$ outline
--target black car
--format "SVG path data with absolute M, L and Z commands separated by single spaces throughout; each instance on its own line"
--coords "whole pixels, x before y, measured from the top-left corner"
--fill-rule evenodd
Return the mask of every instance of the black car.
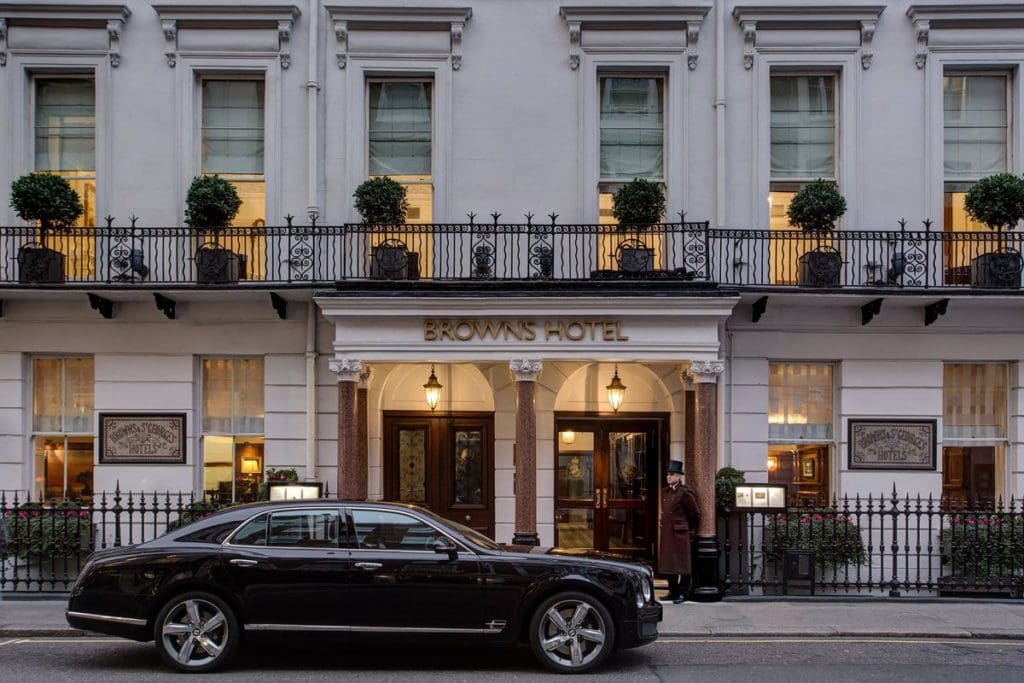
M 527 642 L 543 665 L 560 672 L 579 673 L 598 667 L 613 651 L 654 642 L 663 611 L 653 595 L 652 573 L 649 567 L 573 550 L 499 545 L 479 533 L 414 506 L 386 503 L 313 500 L 244 505 L 230 508 L 139 545 L 93 553 L 72 590 L 66 618 L 73 627 L 155 643 L 163 659 L 174 668 L 195 674 L 227 666 L 243 638 L 270 632 L 376 637 L 477 639 L 508 644 Z

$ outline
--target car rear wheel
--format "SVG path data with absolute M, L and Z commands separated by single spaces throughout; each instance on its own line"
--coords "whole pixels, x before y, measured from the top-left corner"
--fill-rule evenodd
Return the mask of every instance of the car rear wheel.
M 582 673 L 593 669 L 603 663 L 612 652 L 615 640 L 615 629 L 612 617 L 603 604 L 593 596 L 579 592 L 566 592 L 555 595 L 541 603 L 532 618 L 529 629 L 529 642 L 534 653 L 540 662 L 550 669 L 563 673 Z
M 240 627 L 232 609 L 220 598 L 212 594 L 203 592 L 190 592 L 175 597 L 164 606 L 154 622 L 154 640 L 161 657 L 169 666 L 183 672 L 203 673 L 219 669 L 227 665 L 234 655 L 240 639 Z

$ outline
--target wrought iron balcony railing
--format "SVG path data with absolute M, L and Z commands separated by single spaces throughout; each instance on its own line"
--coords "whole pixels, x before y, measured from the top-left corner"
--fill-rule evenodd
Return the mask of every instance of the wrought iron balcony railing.
M 640 229 L 602 225 L 450 224 L 383 226 L 346 225 L 233 228 L 213 231 L 187 228 L 105 227 L 39 231 L 38 227 L 0 227 L 0 286 L 179 286 L 323 286 L 345 281 L 466 282 L 548 282 L 618 280 L 706 283 L 749 289 L 785 287 L 938 289 L 963 287 L 1020 290 L 1022 235 L 983 232 L 899 231 L 846 230 L 817 235 L 798 231 L 711 229 L 706 222 L 662 224 Z

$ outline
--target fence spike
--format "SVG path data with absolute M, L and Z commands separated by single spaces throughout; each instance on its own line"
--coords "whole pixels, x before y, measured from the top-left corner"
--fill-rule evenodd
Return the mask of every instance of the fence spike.
M 112 225 L 112 224 L 115 219 L 116 218 L 108 214 L 103 220 L 106 222 L 106 227 L 111 229 Z
M 524 218 L 525 217 L 527 222 L 527 226 L 531 226 L 532 224 L 532 219 L 535 215 L 531 212 L 528 212 L 524 214 Z
M 286 222 L 286 226 L 290 228 L 294 226 L 292 224 L 295 217 L 291 214 L 289 213 L 284 216 L 284 218 Z
M 549 214 L 548 213 L 548 217 L 552 220 L 551 221 L 552 226 L 554 226 L 558 217 L 559 217 L 559 214 L 553 212 Z
M 501 215 L 503 215 L 499 212 L 495 211 L 491 213 L 492 219 L 493 217 L 494 225 L 497 226 L 498 225 L 498 221 Z
M 139 219 L 140 218 L 133 214 L 130 217 L 130 227 L 134 229 L 136 227 L 136 223 Z

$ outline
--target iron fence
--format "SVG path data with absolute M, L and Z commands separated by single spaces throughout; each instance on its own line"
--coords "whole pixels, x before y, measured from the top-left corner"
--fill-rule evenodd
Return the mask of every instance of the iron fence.
M 136 226 L 56 229 L 43 234 L 35 227 L 0 227 L 0 285 L 122 286 L 217 285 L 263 287 L 289 285 L 320 286 L 345 281 L 393 280 L 411 282 L 561 281 L 630 280 L 700 282 L 754 289 L 782 287 L 943 289 L 952 288 L 1021 289 L 1022 235 L 1013 233 L 935 231 L 927 221 L 921 230 L 910 230 L 903 221 L 898 231 L 844 230 L 821 234 L 784 230 L 711 229 L 707 222 L 666 223 L 639 229 L 611 225 L 503 224 L 493 223 L 440 224 L 251 227 L 208 230 Z
M 890 495 L 845 497 L 828 505 L 791 508 L 785 511 L 733 511 L 719 517 L 719 536 L 722 546 L 720 573 L 727 592 L 743 594 L 776 594 L 794 592 L 840 595 L 998 595 L 1024 598 L 1024 502 L 1014 499 L 992 503 L 956 501 L 917 496 L 900 495 L 894 490 Z

